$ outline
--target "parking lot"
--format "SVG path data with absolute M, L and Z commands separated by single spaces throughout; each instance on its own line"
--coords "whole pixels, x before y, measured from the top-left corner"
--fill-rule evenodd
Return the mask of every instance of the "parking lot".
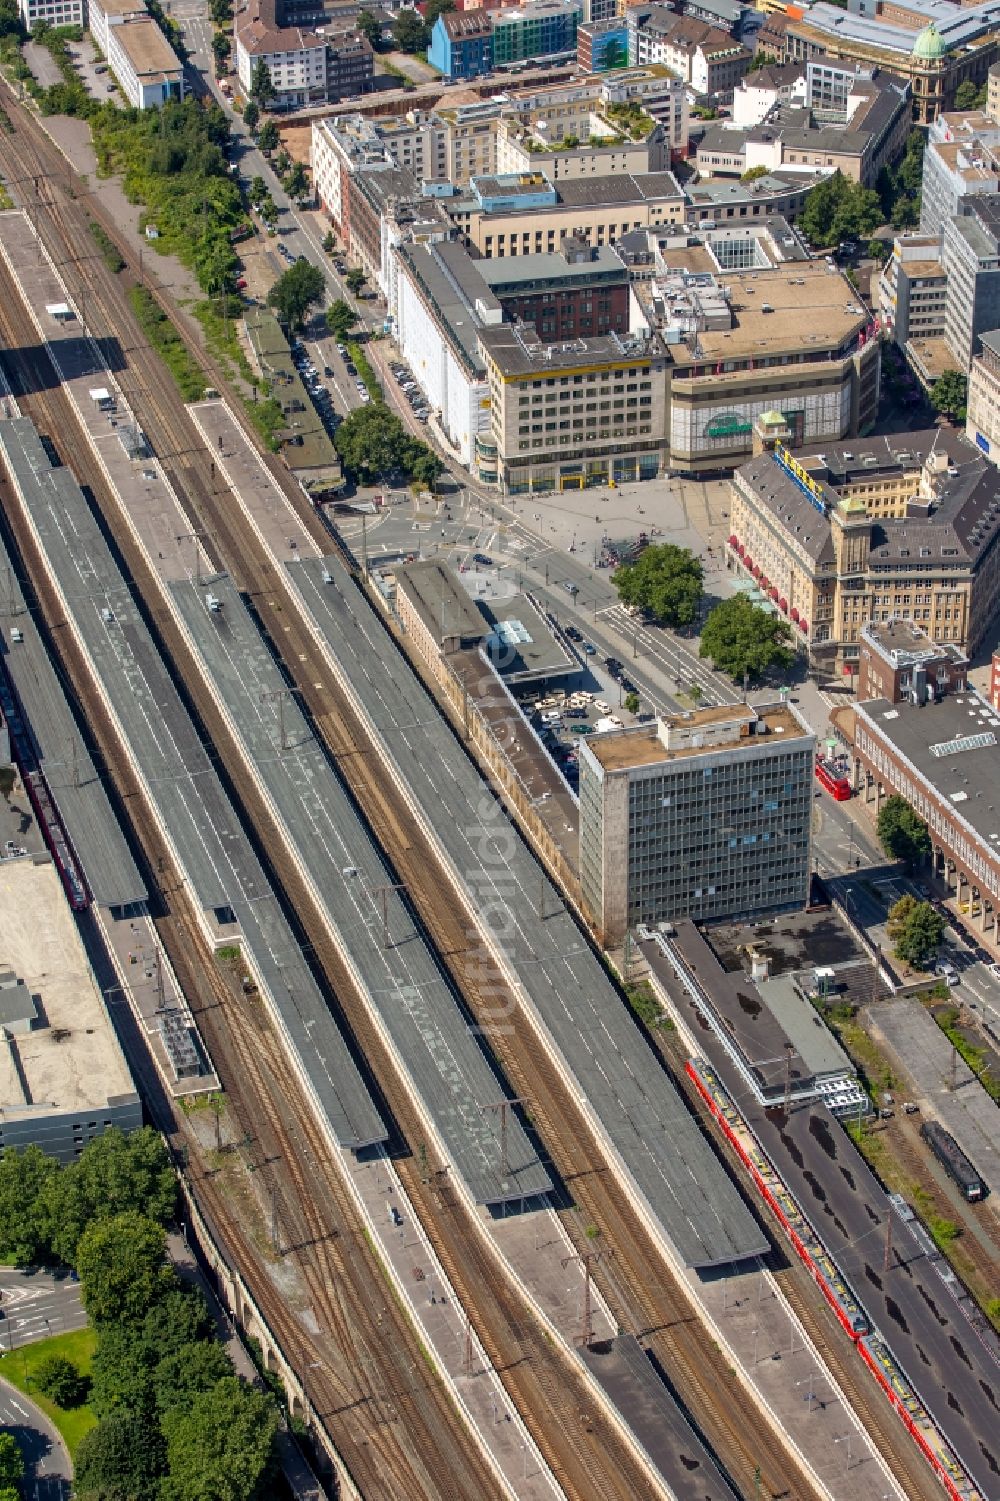
M 429 414 L 429 407 L 426 399 L 408 367 L 399 361 L 392 361 L 389 366 L 395 381 L 419 421 L 426 424 Z
M 321 372 L 311 357 L 304 343 L 298 339 L 293 339 L 291 346 L 292 357 L 299 374 L 314 404 L 326 431 L 332 439 L 342 417 L 335 410 L 331 393 L 324 382 L 325 378 L 334 374 L 328 366 Z
M 579 744 L 582 739 L 591 735 L 618 729 L 652 717 L 649 713 L 634 715 L 620 706 L 615 708 L 610 689 L 588 686 L 531 696 L 522 701 L 522 709 L 572 791 L 577 793 L 579 780 Z M 594 659 L 593 681 L 599 683 L 597 668 L 598 661 L 609 679 L 626 693 L 633 690 L 621 664 L 613 658 L 599 659 L 593 644 L 585 640 L 581 633 L 571 628 L 567 633 L 586 654 Z

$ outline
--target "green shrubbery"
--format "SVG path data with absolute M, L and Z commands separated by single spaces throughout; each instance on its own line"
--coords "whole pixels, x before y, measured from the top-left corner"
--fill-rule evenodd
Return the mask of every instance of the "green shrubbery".
M 129 300 L 143 330 L 152 345 L 167 364 L 185 400 L 194 401 L 202 398 L 206 386 L 205 373 L 189 350 L 175 327 L 154 297 L 142 287 L 136 286 L 129 290 Z
M 92 135 L 100 174 L 121 173 L 127 198 L 146 207 L 145 221 L 157 227 L 156 249 L 176 256 L 194 272 L 202 289 L 209 295 L 234 290 L 239 261 L 229 237 L 246 218 L 239 187 L 230 174 L 224 152 L 230 136 L 227 120 L 220 109 L 190 99 L 147 111 L 104 109 L 92 121 Z

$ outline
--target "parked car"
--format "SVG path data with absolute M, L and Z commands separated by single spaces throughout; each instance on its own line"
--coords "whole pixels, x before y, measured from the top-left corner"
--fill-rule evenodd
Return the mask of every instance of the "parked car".
M 595 655 L 597 651 L 596 645 L 588 641 L 584 641 L 583 646 L 584 652 L 588 655 Z

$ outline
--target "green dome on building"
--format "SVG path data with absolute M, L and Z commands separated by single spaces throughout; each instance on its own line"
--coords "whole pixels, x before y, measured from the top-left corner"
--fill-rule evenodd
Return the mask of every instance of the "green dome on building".
M 933 20 L 917 36 L 912 51 L 912 56 L 917 59 L 928 61 L 938 60 L 944 56 L 946 51 L 945 43 L 938 30 Z

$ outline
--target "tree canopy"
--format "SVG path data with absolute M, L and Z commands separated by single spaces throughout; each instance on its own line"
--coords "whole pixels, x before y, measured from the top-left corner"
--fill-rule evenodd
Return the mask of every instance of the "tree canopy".
M 322 271 L 307 260 L 299 260 L 289 267 L 272 287 L 268 295 L 268 304 L 274 308 L 292 331 L 301 330 L 310 309 L 322 300 L 325 284 Z
M 347 272 L 345 278 L 345 282 L 348 289 L 351 293 L 356 295 L 365 284 L 366 278 L 364 271 L 358 267 L 352 267 Z
M 309 177 L 305 165 L 300 161 L 293 161 L 288 173 L 283 182 L 283 186 L 287 194 L 294 199 L 302 199 L 308 197 L 311 191 Z
M 799 228 L 812 245 L 829 248 L 848 238 L 868 238 L 884 219 L 878 193 L 848 179 L 838 170 L 818 183 L 807 195 L 797 221 Z
M 417 477 L 420 483 L 430 486 L 441 470 L 440 462 L 427 446 L 409 433 L 395 414 L 382 401 L 373 401 L 350 412 L 337 429 L 334 443 L 346 467 L 356 478 L 369 482 L 400 472 Z
M 64 1409 L 72 1408 L 81 1404 L 87 1395 L 88 1383 L 72 1361 L 61 1355 L 53 1354 L 42 1359 L 36 1366 L 32 1377 L 33 1385 L 55 1404 Z
M 0 1485 L 15 1487 L 20 1483 L 24 1475 L 25 1467 L 24 1457 L 19 1443 L 13 1433 L 0 1431 Z
M 35 1264 L 47 1258 L 50 1241 L 48 1217 L 44 1205 L 43 1194 L 47 1184 L 59 1174 L 58 1164 L 33 1143 L 22 1150 L 10 1149 L 0 1155 L 0 1258 L 22 1266 Z
M 945 369 L 935 382 L 930 393 L 931 403 L 936 410 L 960 423 L 965 421 L 968 383 L 965 375 L 954 369 Z
M 159 1501 L 161 1475 L 164 1467 L 165 1445 L 159 1432 L 133 1413 L 117 1412 L 103 1419 L 85 1435 L 76 1452 L 74 1493 L 78 1501 Z
M 914 866 L 931 853 L 931 844 L 927 825 L 901 796 L 892 793 L 883 803 L 878 813 L 876 824 L 877 837 L 884 852 L 890 857 L 903 860 L 908 866 Z
M 969 111 L 979 108 L 984 108 L 987 102 L 988 92 L 988 85 L 984 83 L 980 88 L 969 78 L 960 83 L 956 91 L 954 101 L 954 108 L 958 111 Z
M 276 92 L 268 65 L 262 57 L 255 66 L 251 78 L 250 97 L 262 108 L 266 108 L 275 97 Z
M 785 620 L 753 605 L 742 595 L 734 595 L 714 607 L 709 614 L 702 631 L 699 656 L 709 659 L 736 682 L 741 682 L 745 676 L 753 682 L 774 667 L 789 668 L 794 660 L 794 649 L 788 645 L 792 631 Z
M 945 919 L 928 901 L 919 901 L 911 895 L 904 895 L 890 910 L 887 928 L 897 957 L 919 969 L 928 969 L 935 956 L 944 937 Z
M 134 1211 L 128 1211 L 108 1219 L 93 1222 L 85 1229 L 77 1247 L 76 1258 L 84 1307 L 94 1323 L 114 1322 L 139 1325 L 151 1306 L 168 1291 L 174 1282 L 174 1274 L 165 1263 L 166 1237 L 163 1228 L 150 1219 Z
M 262 153 L 268 154 L 276 150 L 280 144 L 280 134 L 276 123 L 272 120 L 265 120 L 261 125 L 257 137 L 257 144 Z
M 347 302 L 342 299 L 336 299 L 327 310 L 326 320 L 329 331 L 338 341 L 343 342 L 358 321 L 357 315 Z
M 354 26 L 357 32 L 367 40 L 375 52 L 381 51 L 382 42 L 382 24 L 373 12 L 363 9 L 354 20 Z
M 260 107 L 254 98 L 250 97 L 246 102 L 243 109 L 243 116 L 244 122 L 248 130 L 252 133 L 255 131 L 260 121 Z
M 195 1394 L 188 1404 L 164 1412 L 161 1425 L 166 1439 L 168 1471 L 161 1493 L 162 1501 L 252 1501 L 259 1496 L 271 1473 L 274 1441 L 279 1419 L 272 1397 L 241 1383 L 235 1376 L 225 1377 L 207 1391 Z
M 898 230 L 914 227 L 920 219 L 923 161 L 927 137 L 923 130 L 915 127 L 908 135 L 903 155 L 896 166 L 886 165 L 880 170 L 876 184 L 885 220 Z
M 412 9 L 401 9 L 397 14 L 393 23 L 392 31 L 394 44 L 399 50 L 413 54 L 426 50 L 429 39 L 428 28 L 418 12 Z
M 688 549 L 669 543 L 647 547 L 635 563 L 623 565 L 616 570 L 612 583 L 622 603 L 649 611 L 659 623 L 675 627 L 691 625 L 696 619 L 703 593 L 703 569 L 700 559 Z

